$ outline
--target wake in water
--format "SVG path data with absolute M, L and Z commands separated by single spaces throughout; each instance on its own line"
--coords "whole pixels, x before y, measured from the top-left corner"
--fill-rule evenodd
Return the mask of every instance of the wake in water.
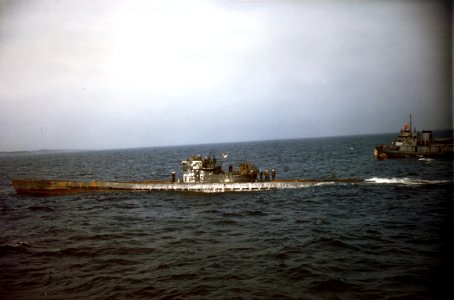
M 431 158 L 426 158 L 422 157 L 417 160 L 421 161 L 425 161 L 429 163 L 435 160 Z
M 422 185 L 441 184 L 446 184 L 453 183 L 453 181 L 451 180 L 429 180 L 410 178 L 404 177 L 406 178 L 389 178 L 371 177 L 373 178 L 365 179 L 366 184 L 367 183 L 384 184 L 391 184 L 412 185 Z

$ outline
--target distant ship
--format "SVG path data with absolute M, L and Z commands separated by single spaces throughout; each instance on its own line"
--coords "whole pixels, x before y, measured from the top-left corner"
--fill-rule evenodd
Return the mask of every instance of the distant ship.
M 417 157 L 432 158 L 439 157 L 454 158 L 454 137 L 434 138 L 432 132 L 433 131 L 424 130 L 421 132 L 417 132 L 416 129 L 412 129 L 412 118 L 410 114 L 410 122 L 404 125 L 404 127 L 400 130 L 400 134 L 395 138 L 391 145 L 380 144 L 375 146 L 374 151 L 374 155 L 376 159 L 381 160 L 396 158 Z

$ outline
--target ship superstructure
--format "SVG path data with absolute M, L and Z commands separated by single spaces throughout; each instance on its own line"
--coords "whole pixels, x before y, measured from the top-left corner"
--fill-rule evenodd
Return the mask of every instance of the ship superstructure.
M 183 179 L 183 183 L 228 183 L 251 182 L 255 182 L 259 171 L 257 167 L 251 163 L 246 161 L 240 164 L 236 171 L 231 164 L 226 172 L 222 168 L 222 161 L 215 158 L 214 154 L 212 154 L 207 157 L 203 157 L 200 155 L 194 155 L 182 161 Z

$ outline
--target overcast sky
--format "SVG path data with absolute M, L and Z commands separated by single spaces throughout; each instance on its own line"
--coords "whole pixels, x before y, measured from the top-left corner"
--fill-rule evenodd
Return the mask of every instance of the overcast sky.
M 278 139 L 390 132 L 397 132 L 408 119 L 410 112 L 417 130 L 452 128 L 451 57 L 452 24 L 450 1 L 283 1 L 261 0 L 201 1 L 114 1 L 110 0 L 46 1 L 0 1 L 0 151 L 48 149 L 101 149 Z

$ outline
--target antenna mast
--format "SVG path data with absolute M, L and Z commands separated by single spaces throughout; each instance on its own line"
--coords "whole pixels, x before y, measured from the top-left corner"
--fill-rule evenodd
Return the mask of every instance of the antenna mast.
M 413 130 L 412 123 L 412 116 L 410 112 L 410 132 L 414 131 Z

